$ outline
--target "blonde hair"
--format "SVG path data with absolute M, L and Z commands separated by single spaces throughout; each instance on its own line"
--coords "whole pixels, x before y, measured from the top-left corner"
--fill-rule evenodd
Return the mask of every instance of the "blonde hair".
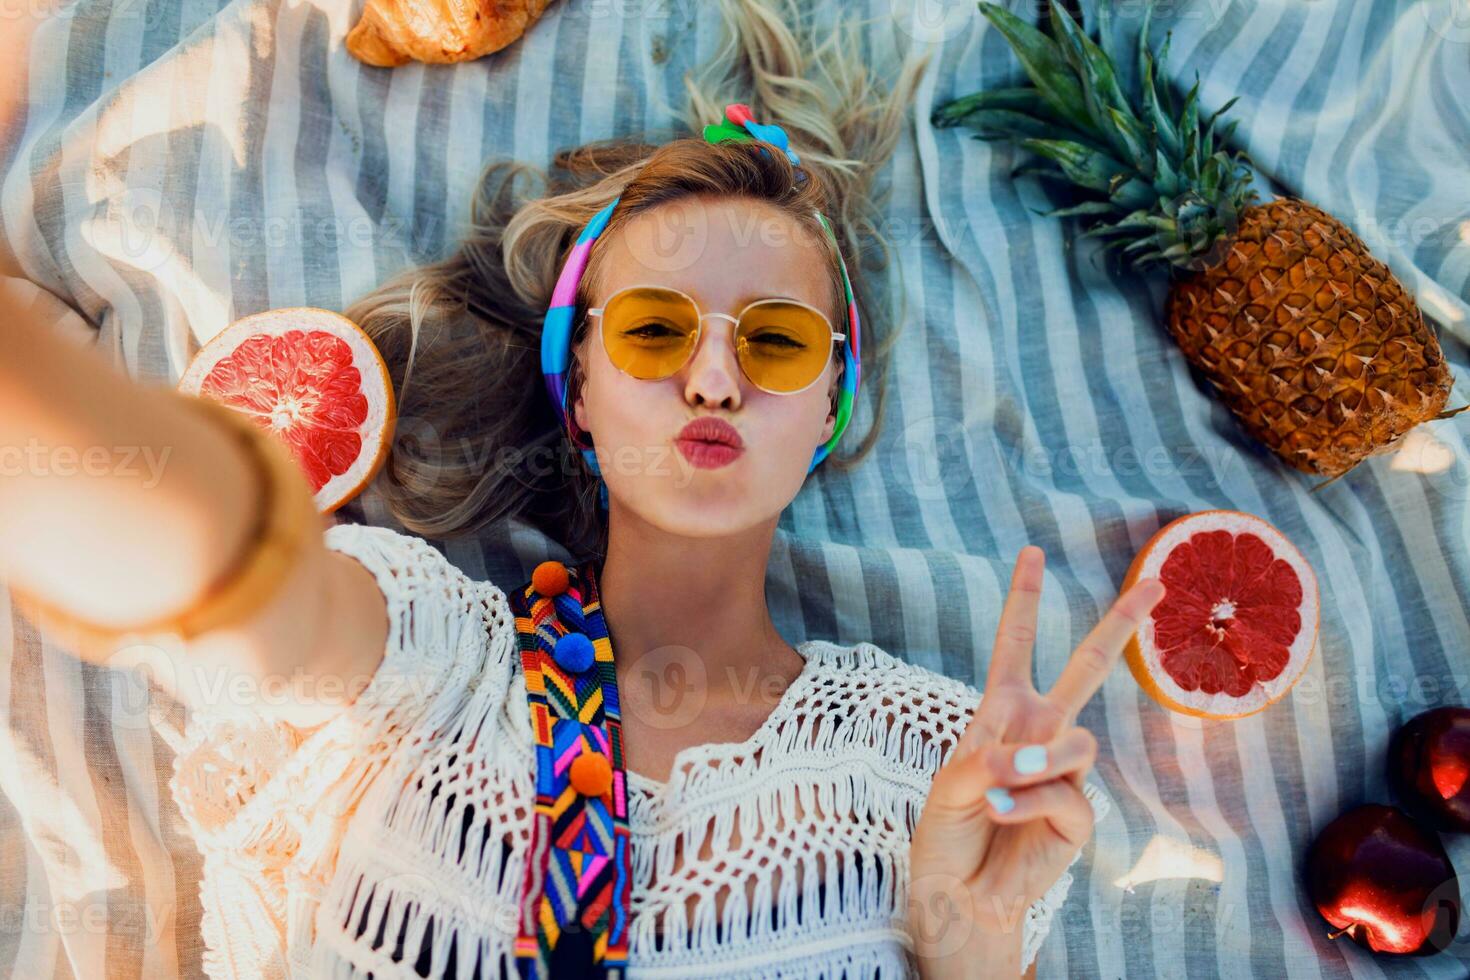
M 861 396 L 873 399 L 873 425 L 847 456 L 834 453 L 822 465 L 845 470 L 860 462 L 875 446 L 886 397 L 886 369 L 900 319 L 878 274 L 888 268 L 891 248 L 876 227 L 880 206 L 872 180 L 891 155 L 907 119 L 907 106 L 929 57 L 905 61 L 890 92 L 880 93 L 861 50 L 856 23 L 848 21 L 825 31 L 826 42 L 815 43 L 820 28 L 803 22 L 792 0 L 720 0 L 727 30 L 716 55 L 685 79 L 689 101 L 682 120 L 694 134 L 658 144 L 629 140 L 600 141 L 556 154 L 553 173 L 512 161 L 495 161 L 482 174 L 472 203 L 469 234 L 448 258 L 401 273 L 345 311 L 374 340 L 390 368 L 398 398 L 400 424 L 378 486 L 395 518 L 411 532 L 435 538 L 468 534 L 502 518 L 521 517 L 576 555 L 605 554 L 607 528 L 597 500 L 597 479 L 568 440 L 545 388 L 540 365 L 540 331 L 560 269 L 585 224 L 614 198 L 621 197 L 604 236 L 645 210 L 690 197 L 741 197 L 774 206 L 826 244 L 812 208 L 827 215 L 848 263 L 855 298 L 863 319 Z M 719 122 L 728 102 L 746 102 L 759 120 L 784 127 L 809 179 L 798 182 L 792 164 L 780 153 L 760 154 L 750 142 L 709 145 L 699 134 L 704 124 Z M 579 289 L 574 346 L 583 337 L 588 295 L 598 281 L 600 251 L 594 248 Z M 836 254 L 829 255 L 835 297 L 833 325 L 844 322 Z M 568 374 L 568 407 L 576 399 L 576 358 Z

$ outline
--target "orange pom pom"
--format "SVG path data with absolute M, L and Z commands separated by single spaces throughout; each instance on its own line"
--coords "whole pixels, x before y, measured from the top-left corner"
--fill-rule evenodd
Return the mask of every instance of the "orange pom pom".
M 569 771 L 570 781 L 574 789 L 583 796 L 595 797 L 604 795 L 610 790 L 612 783 L 612 770 L 608 759 L 600 753 L 593 751 L 585 751 L 571 762 Z
M 540 563 L 535 569 L 532 576 L 532 586 L 537 593 L 544 596 L 556 596 L 565 592 L 569 585 L 569 574 L 565 565 L 561 561 L 550 560 Z

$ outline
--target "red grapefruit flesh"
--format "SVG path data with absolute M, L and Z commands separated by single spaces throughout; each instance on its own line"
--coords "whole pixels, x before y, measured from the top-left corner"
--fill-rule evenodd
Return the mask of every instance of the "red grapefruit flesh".
M 354 323 L 335 313 L 313 308 L 290 308 L 268 311 L 243 318 L 216 335 L 197 353 L 179 383 L 179 390 L 219 402 L 241 412 L 285 442 L 313 488 L 317 510 L 329 514 L 362 490 L 384 463 L 395 417 L 395 403 L 388 371 L 374 344 Z
M 1187 515 L 1163 527 L 1139 552 L 1125 582 L 1125 588 L 1141 578 L 1158 577 L 1166 587 L 1166 594 L 1127 646 L 1126 659 L 1144 691 L 1171 709 L 1200 717 L 1235 718 L 1255 713 L 1284 696 L 1299 679 L 1315 648 L 1319 621 L 1319 592 L 1314 572 L 1302 554 L 1276 528 L 1258 517 L 1237 511 L 1217 510 Z

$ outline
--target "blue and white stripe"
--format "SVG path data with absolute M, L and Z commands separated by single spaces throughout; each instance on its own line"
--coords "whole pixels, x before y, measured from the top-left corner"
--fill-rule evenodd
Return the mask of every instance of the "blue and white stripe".
M 1382 757 L 1392 727 L 1429 706 L 1470 701 L 1470 465 L 1463 422 L 1430 424 L 1401 453 L 1373 461 L 1320 492 L 1253 446 L 1185 364 L 1159 324 L 1165 283 L 1105 268 L 1067 225 L 1034 214 L 1046 204 L 1033 182 L 1012 180 L 1016 151 L 928 125 L 929 110 L 947 99 L 1018 77 L 1009 49 L 967 0 L 815 1 L 800 4 L 866 20 L 864 57 L 879 65 L 921 46 L 935 54 L 894 161 L 886 216 L 909 299 L 883 437 L 873 458 L 849 475 L 820 467 L 778 525 L 769 590 L 777 626 L 789 640 L 864 641 L 980 685 L 1013 557 L 1028 542 L 1050 556 L 1036 670 L 1045 685 L 1113 597 L 1134 552 L 1160 524 L 1186 511 L 1229 506 L 1263 515 L 1295 541 L 1317 569 L 1325 596 L 1319 652 L 1297 692 L 1261 715 L 1233 723 L 1196 722 L 1164 713 L 1119 669 L 1081 717 L 1103 743 L 1096 771 L 1117 805 L 1098 829 L 1037 963 L 1043 977 L 1463 977 L 1470 956 L 1377 960 L 1328 935 L 1300 885 L 1300 859 L 1315 830 L 1355 803 L 1389 800 Z M 720 43 L 719 5 L 678 0 L 561 0 L 513 47 L 470 65 L 373 69 L 351 60 L 341 43 L 361 6 L 267 0 L 77 0 L 38 29 L 28 65 L 32 99 L 0 154 L 0 234 L 34 279 L 73 307 L 121 366 L 140 378 L 175 381 L 198 343 L 246 312 L 299 304 L 339 308 L 406 265 L 441 256 L 462 228 L 481 164 L 506 156 L 545 165 L 556 150 L 596 138 L 673 130 L 684 75 Z M 1168 75 L 1187 85 L 1198 71 L 1206 110 L 1238 95 L 1239 136 L 1270 188 L 1306 198 L 1345 219 L 1417 295 L 1460 379 L 1470 370 L 1470 14 L 1465 0 L 1189 0 L 1161 7 L 1154 29 L 1175 32 Z M 133 681 L 78 663 L 0 606 L 0 968 L 20 977 L 196 977 L 199 860 L 168 799 L 169 750 L 142 718 Z M 558 550 L 522 526 L 440 544 L 469 574 L 514 583 Z M 391 526 L 381 500 L 369 494 L 348 515 Z M 1453 858 L 1470 874 L 1470 845 L 1447 837 Z M 873 406 L 860 399 L 852 426 L 865 433 Z M 1462 379 L 1450 405 L 1470 401 Z

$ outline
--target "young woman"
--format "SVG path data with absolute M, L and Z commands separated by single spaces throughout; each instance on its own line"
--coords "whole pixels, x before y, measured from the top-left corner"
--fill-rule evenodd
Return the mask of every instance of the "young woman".
M 397 447 L 387 490 L 404 526 L 442 537 L 511 515 L 529 518 L 565 542 L 574 561 L 545 563 L 513 591 L 469 578 L 419 537 L 350 523 L 319 530 L 305 487 L 278 446 L 227 412 L 119 377 L 96 356 L 17 320 L 0 341 L 0 449 L 37 446 L 44 457 L 131 445 L 170 451 L 156 484 L 123 467 L 24 466 L 0 483 L 0 573 L 39 616 L 86 625 L 85 657 L 107 658 L 130 626 L 168 624 L 195 673 L 194 710 L 170 786 L 204 855 L 205 967 L 212 977 L 793 976 L 1015 976 L 1031 964 L 1105 798 L 1087 781 L 1097 741 L 1075 721 L 1163 587 L 1145 580 L 1120 599 L 1079 647 L 1050 692 L 1032 688 L 1030 662 L 1043 560 L 1037 548 L 1020 554 L 990 660 L 985 694 L 867 644 L 789 643 L 776 632 L 763 595 L 770 547 L 780 514 L 841 436 L 863 380 L 863 284 L 847 275 L 841 175 L 733 109 L 728 131 L 651 146 L 602 146 L 561 160 L 570 173 L 596 179 L 514 208 L 505 170 L 491 169 L 476 210 L 477 230 L 451 259 L 407 274 L 347 312 L 378 341 L 412 418 L 435 418 L 434 439 Z M 686 678 L 675 703 L 641 681 L 652 670 Z M 563 472 L 532 451 L 551 444 L 577 448 Z

